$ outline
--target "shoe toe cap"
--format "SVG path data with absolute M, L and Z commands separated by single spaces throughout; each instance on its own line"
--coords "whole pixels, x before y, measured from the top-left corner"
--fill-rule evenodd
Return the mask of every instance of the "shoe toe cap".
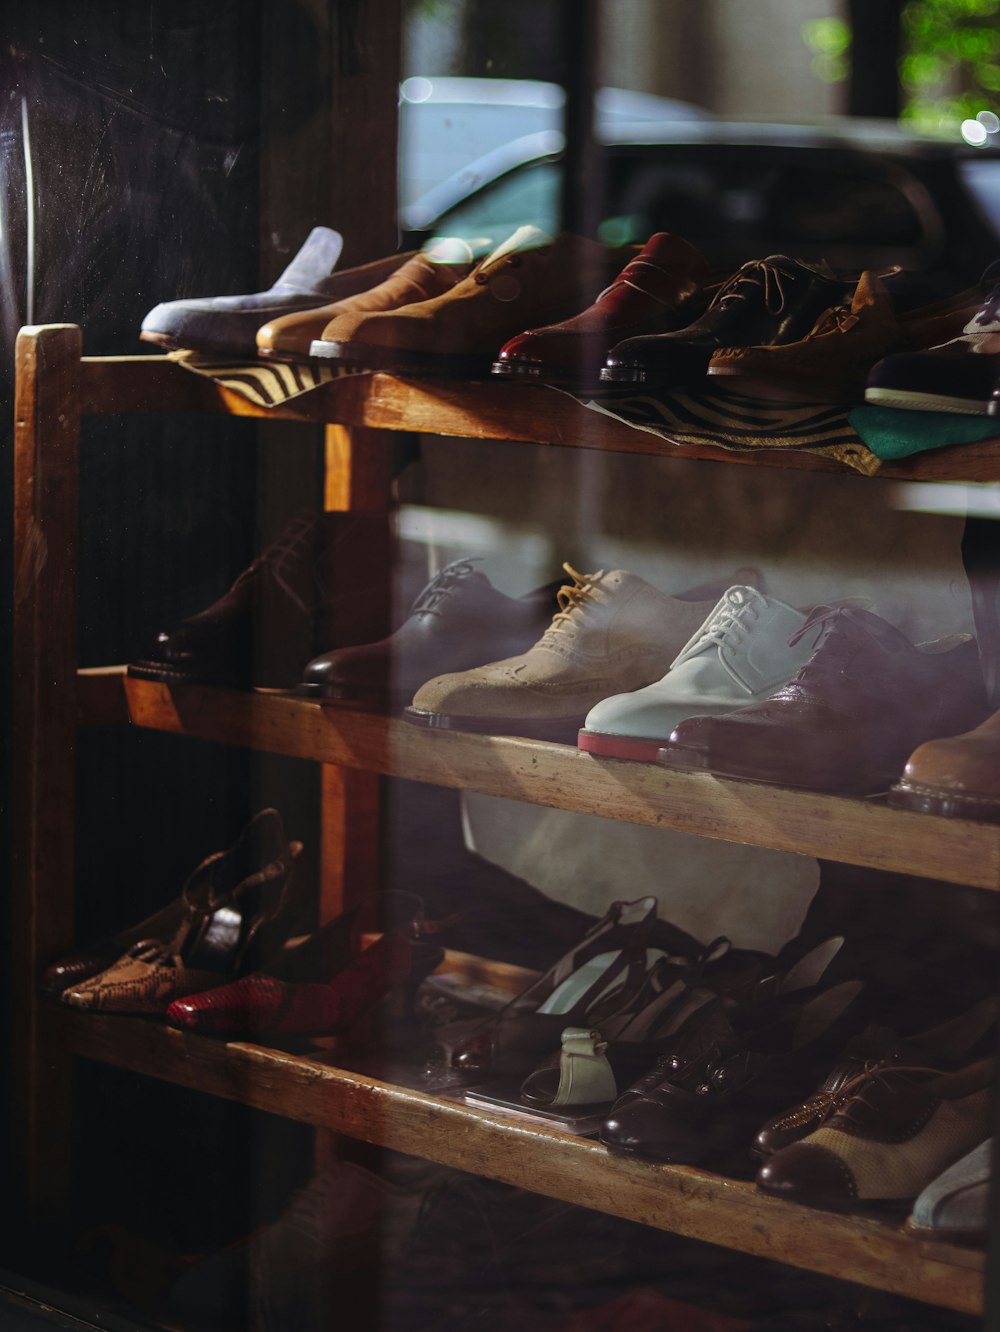
M 798 1142 L 779 1151 L 758 1171 L 757 1186 L 766 1193 L 807 1204 L 837 1208 L 851 1206 L 857 1199 L 857 1188 L 851 1169 L 837 1154 L 828 1148 L 813 1143 Z

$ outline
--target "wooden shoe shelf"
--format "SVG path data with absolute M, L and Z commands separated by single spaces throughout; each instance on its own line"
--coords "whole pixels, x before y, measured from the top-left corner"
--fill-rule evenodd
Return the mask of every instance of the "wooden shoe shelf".
M 403 380 L 382 374 L 345 377 L 270 414 L 163 357 L 81 358 L 80 330 L 68 324 L 25 329 L 18 339 L 15 460 L 14 865 L 13 928 L 16 936 L 12 1045 L 18 1101 L 13 1134 L 20 1183 L 38 1216 L 55 1207 L 67 1161 L 66 1103 L 71 1061 L 79 1057 L 114 1065 L 670 1231 L 959 1311 L 982 1309 L 982 1254 L 916 1239 L 883 1220 L 815 1211 L 758 1195 L 752 1185 L 698 1170 L 614 1157 L 592 1141 L 339 1069 L 322 1053 L 310 1057 L 187 1035 L 150 1022 L 85 1015 L 40 1003 L 37 982 L 41 967 L 73 942 L 74 746 L 77 727 L 126 724 L 307 759 L 324 764 L 324 909 L 331 909 L 348 866 L 344 843 L 352 798 L 370 799 L 376 775 L 392 775 L 692 833 L 997 891 L 1000 887 L 1000 827 L 891 811 L 880 801 L 818 795 L 595 757 L 561 745 L 503 737 L 424 731 L 391 717 L 281 694 L 159 684 L 127 678 L 123 667 L 77 670 L 75 624 L 79 438 L 81 417 L 144 412 L 201 411 L 327 423 L 328 505 L 342 508 L 387 501 L 389 432 L 404 430 L 475 438 L 504 439 L 771 466 L 840 470 L 825 458 L 780 451 L 733 455 L 710 445 L 681 449 L 581 408 L 566 396 L 540 387 Z M 884 467 L 879 475 L 916 480 L 1000 482 L 1000 439 L 953 447 Z

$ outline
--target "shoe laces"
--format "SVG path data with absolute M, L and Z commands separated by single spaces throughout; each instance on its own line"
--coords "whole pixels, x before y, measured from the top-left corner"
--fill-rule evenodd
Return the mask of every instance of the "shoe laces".
M 593 588 L 604 576 L 605 570 L 600 570 L 593 574 L 582 574 L 575 570 L 567 561 L 562 566 L 565 571 L 574 580 L 572 585 L 564 585 L 558 590 L 557 599 L 560 608 L 555 614 L 543 637 L 559 634 L 567 627 L 572 625 L 577 611 L 584 607 L 590 597 Z
M 835 605 L 821 605 L 814 608 L 803 623 L 788 639 L 788 646 L 793 647 L 811 632 L 816 631 L 813 654 L 794 678 L 797 684 L 810 678 L 829 674 L 831 667 L 840 668 L 855 652 L 854 635 L 835 632 L 846 624 L 855 626 L 890 651 L 898 650 L 899 645 L 891 636 L 879 633 L 862 607 L 841 604 Z
M 296 585 L 296 581 L 301 585 L 303 575 L 311 575 L 314 571 L 316 555 L 316 538 L 318 523 L 316 514 L 306 511 L 295 516 L 283 530 L 276 540 L 266 547 L 232 585 L 234 589 L 264 571 L 268 572 L 287 595 L 302 611 L 307 613 L 313 608 L 306 603 Z
M 461 558 L 450 563 L 441 569 L 424 588 L 415 600 L 411 609 L 411 615 L 440 614 L 444 603 L 452 596 L 462 581 L 478 572 L 474 565 L 479 561 L 472 558 Z
M 727 642 L 742 644 L 747 638 L 750 628 L 759 618 L 761 610 L 766 604 L 764 597 L 754 589 L 746 586 L 735 586 L 728 589 L 709 617 L 681 650 L 671 664 L 671 669 L 708 646 L 720 646 Z
M 893 1084 L 897 1075 L 909 1083 L 915 1078 L 933 1079 L 941 1076 L 941 1070 L 923 1065 L 907 1065 L 879 1060 L 865 1065 L 861 1072 L 844 1084 L 837 1095 L 841 1104 L 830 1107 L 842 1118 L 854 1123 L 858 1111 L 863 1109 L 878 1110 L 867 1098 L 867 1094 L 879 1086 L 891 1094 L 897 1094 Z
M 719 289 L 712 303 L 724 308 L 737 301 L 746 301 L 762 291 L 765 309 L 771 314 L 778 315 L 784 310 L 787 298 L 786 284 L 794 278 L 769 258 L 747 262 Z

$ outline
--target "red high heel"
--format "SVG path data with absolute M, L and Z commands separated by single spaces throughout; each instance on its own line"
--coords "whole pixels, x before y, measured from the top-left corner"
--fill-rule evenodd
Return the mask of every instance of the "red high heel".
M 338 917 L 289 954 L 268 973 L 257 972 L 232 984 L 173 1002 L 167 1010 L 167 1022 L 184 1030 L 220 1035 L 249 1033 L 288 1036 L 338 1035 L 352 1028 L 374 1005 L 393 991 L 402 991 L 407 1001 L 424 978 L 443 960 L 444 951 L 432 936 L 440 931 L 442 923 L 425 920 L 422 901 L 413 894 L 393 891 L 382 894 L 375 904 L 382 916 L 383 934 L 366 948 L 360 948 L 362 906 Z

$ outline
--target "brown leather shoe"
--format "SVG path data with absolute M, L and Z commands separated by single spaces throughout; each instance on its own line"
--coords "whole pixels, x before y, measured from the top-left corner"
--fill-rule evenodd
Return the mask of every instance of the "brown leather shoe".
M 321 337 L 326 326 L 338 316 L 389 311 L 410 303 L 421 302 L 448 291 L 469 272 L 476 259 L 468 241 L 440 240 L 419 253 L 410 252 L 370 263 L 340 277 L 357 276 L 357 285 L 334 302 L 269 321 L 258 330 L 256 339 L 259 356 L 290 361 L 309 359 L 311 342 Z
M 678 725 L 657 758 L 670 767 L 705 769 L 722 774 L 814 790 L 859 793 L 887 790 L 917 742 L 952 733 L 978 721 L 987 709 L 975 641 L 949 639 L 916 647 L 887 621 L 863 609 L 839 607 L 816 610 L 796 636 L 817 634 L 813 655 L 799 674 L 764 702 L 719 716 L 689 718 Z
M 923 1065 L 880 1067 L 862 1072 L 853 1080 L 850 1097 L 815 1132 L 777 1152 L 759 1171 L 756 1183 L 763 1192 L 805 1204 L 834 1209 L 850 1208 L 860 1203 L 900 1203 L 912 1200 L 941 1172 L 988 1137 L 992 1129 L 992 1085 L 996 1061 L 985 1058 L 957 1072 L 942 1073 L 937 1067 Z
M 889 803 L 895 807 L 945 816 L 1000 823 L 1000 712 L 996 712 L 973 730 L 947 738 L 936 739 L 920 745 L 907 760 L 902 778 L 889 792 Z
M 710 358 L 707 374 L 742 381 L 732 386 L 741 389 L 763 385 L 770 389 L 783 387 L 826 401 L 863 401 L 867 376 L 873 364 L 897 344 L 901 336 L 890 296 L 876 273 L 864 272 L 850 301 L 827 310 L 803 339 L 787 344 L 720 348 Z
M 692 318 L 691 301 L 710 277 L 707 262 L 695 246 L 667 232 L 656 233 L 588 309 L 562 323 L 522 332 L 501 347 L 493 367 L 493 375 L 530 378 L 543 383 L 573 387 L 597 386 L 609 347 L 626 337 L 666 332 L 679 328 Z
M 129 676 L 172 684 L 200 683 L 239 688 L 251 687 L 294 688 L 306 663 L 319 651 L 332 645 L 364 642 L 383 632 L 391 539 L 390 519 L 380 514 L 331 512 L 316 514 L 304 512 L 294 517 L 274 542 L 240 575 L 229 591 L 205 609 L 159 634 L 144 656 L 128 665 Z
M 950 1021 L 903 1039 L 887 1027 L 871 1026 L 851 1041 L 816 1090 L 806 1099 L 770 1118 L 758 1132 L 753 1145 L 753 1154 L 765 1160 L 788 1146 L 809 1136 L 844 1105 L 856 1089 L 859 1075 L 894 1066 L 932 1065 L 942 1071 L 959 1068 L 988 1053 L 987 1046 L 994 1046 L 998 1001 L 991 997 Z
M 313 357 L 371 368 L 462 375 L 488 374 L 499 347 L 525 327 L 568 319 L 616 274 L 634 252 L 628 247 L 613 249 L 580 237 L 564 235 L 552 240 L 534 226 L 523 226 L 477 265 L 473 272 L 442 295 L 384 313 L 339 315 L 326 326 L 321 338 L 311 344 Z

